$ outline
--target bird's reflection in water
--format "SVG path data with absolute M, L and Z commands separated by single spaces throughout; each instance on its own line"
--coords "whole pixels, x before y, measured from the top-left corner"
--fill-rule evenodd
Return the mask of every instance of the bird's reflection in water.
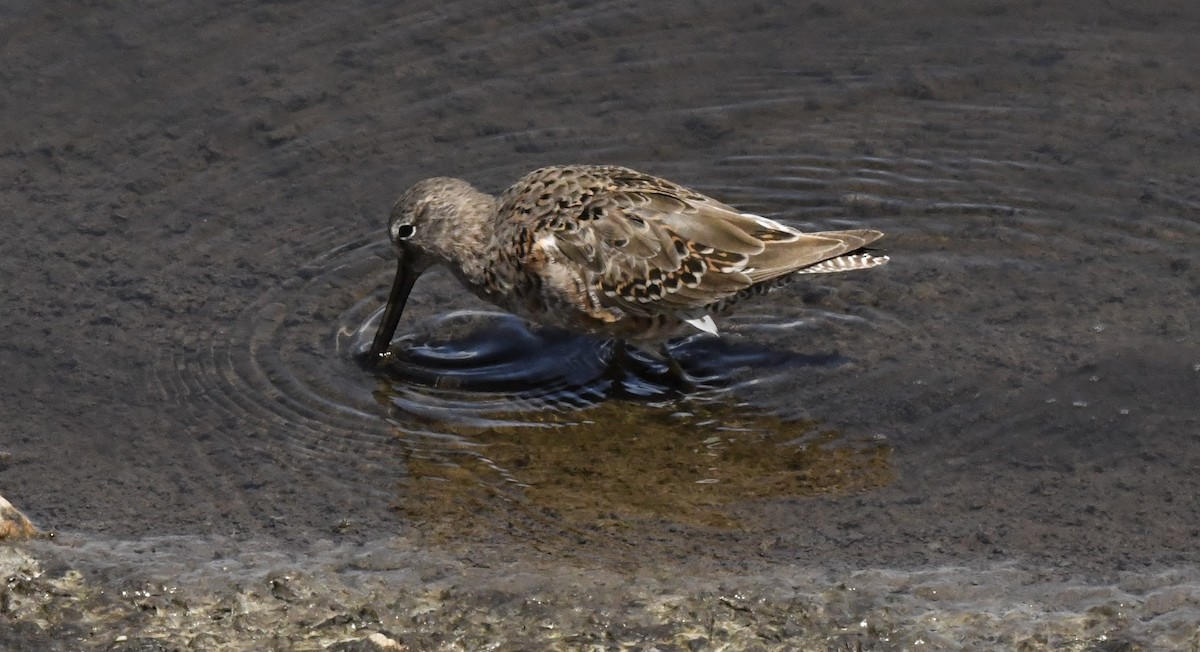
M 813 422 L 788 420 L 760 412 L 738 395 L 752 390 L 754 381 L 737 380 L 739 369 L 753 376 L 784 368 L 842 363 L 836 356 L 802 357 L 706 337 L 678 342 L 671 350 L 697 385 L 686 391 L 675 386 L 664 362 L 636 353 L 619 370 L 613 367 L 612 343 L 552 330 L 527 330 L 519 319 L 492 313 L 453 313 L 433 321 L 424 331 L 397 341 L 400 351 L 380 372 L 378 399 L 386 404 L 406 450 L 407 478 L 397 505 L 414 521 L 450 524 L 453 529 L 496 525 L 488 515 L 508 520 L 539 515 L 574 526 L 621 523 L 631 518 L 664 518 L 698 525 L 736 527 L 725 506 L 747 500 L 859 491 L 887 483 L 891 478 L 889 444 L 876 440 L 855 440 Z

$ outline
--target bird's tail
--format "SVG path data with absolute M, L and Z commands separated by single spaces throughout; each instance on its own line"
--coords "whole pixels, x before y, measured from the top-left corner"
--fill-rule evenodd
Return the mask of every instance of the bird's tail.
M 889 257 L 885 255 L 876 255 L 865 252 L 839 256 L 794 271 L 797 274 L 816 274 L 831 273 L 867 269 L 884 264 L 889 261 Z

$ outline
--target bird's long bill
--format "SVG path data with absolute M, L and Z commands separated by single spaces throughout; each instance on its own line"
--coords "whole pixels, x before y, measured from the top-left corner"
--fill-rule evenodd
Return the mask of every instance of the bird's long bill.
M 377 361 L 388 349 L 400 319 L 407 300 L 416 280 L 420 273 L 405 261 L 407 257 L 401 257 L 398 261 L 396 274 L 381 323 L 374 339 L 368 355 L 371 361 Z

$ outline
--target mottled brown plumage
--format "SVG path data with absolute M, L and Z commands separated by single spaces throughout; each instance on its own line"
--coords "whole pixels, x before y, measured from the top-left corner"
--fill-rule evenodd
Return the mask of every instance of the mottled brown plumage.
M 884 235 L 876 230 L 850 230 L 806 234 L 769 219 L 740 212 L 730 206 L 666 180 L 617 166 L 561 166 L 543 168 L 528 174 L 496 198 L 480 192 L 462 180 L 440 177 L 418 182 L 395 202 L 388 231 L 399 258 L 397 277 L 385 316 L 371 351 L 375 357 L 385 352 L 415 278 L 432 264 L 446 264 L 471 291 L 501 307 L 533 321 L 599 335 L 634 341 L 662 340 L 685 323 L 716 333 L 711 315 L 720 313 L 742 298 L 760 294 L 796 273 L 824 273 L 867 268 L 886 263 L 887 257 L 855 252 Z

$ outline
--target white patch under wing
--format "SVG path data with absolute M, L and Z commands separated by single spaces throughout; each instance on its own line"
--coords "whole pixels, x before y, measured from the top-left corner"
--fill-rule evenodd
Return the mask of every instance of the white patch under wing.
M 697 318 L 687 318 L 683 321 L 700 330 L 714 335 L 718 335 L 718 330 L 714 321 L 710 315 L 704 315 L 703 317 Z

